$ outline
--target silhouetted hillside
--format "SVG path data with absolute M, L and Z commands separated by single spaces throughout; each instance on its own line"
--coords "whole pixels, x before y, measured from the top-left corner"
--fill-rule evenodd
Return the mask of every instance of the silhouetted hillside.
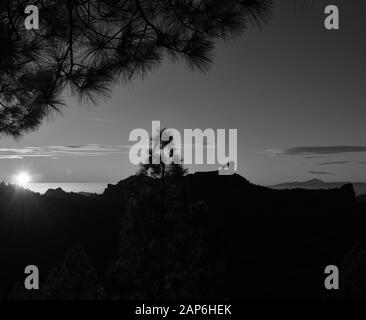
M 44 195 L 42 195 L 8 185 L 2 184 L 0 190 L 0 291 L 4 292 L 10 290 L 15 281 L 23 281 L 24 269 L 26 265 L 35 264 L 40 268 L 43 280 L 49 270 L 61 262 L 69 250 L 77 243 L 81 243 L 89 253 L 95 265 L 101 271 L 107 267 L 117 250 L 120 219 L 120 213 L 99 198 L 89 198 L 73 193 L 67 193 L 60 189 L 50 190 Z
M 332 264 L 342 266 L 346 260 L 357 265 L 357 253 L 365 247 L 365 237 L 362 229 L 366 204 L 356 202 L 353 187 L 349 184 L 332 190 L 277 190 L 255 185 L 239 175 L 225 176 L 205 173 L 188 175 L 177 179 L 167 193 L 162 195 L 159 181 L 143 176 L 132 176 L 114 185 L 109 185 L 102 195 L 89 197 L 56 189 L 41 195 L 4 184 L 0 184 L 0 276 L 1 290 L 5 296 L 13 290 L 12 298 L 20 297 L 19 289 L 13 291 L 14 283 L 24 281 L 24 267 L 32 263 L 40 267 L 42 279 L 47 279 L 47 289 L 37 298 L 54 296 L 56 288 L 60 287 L 56 271 L 47 276 L 53 267 L 69 277 L 71 273 L 66 266 L 74 266 L 73 262 L 63 262 L 68 252 L 78 244 L 85 248 L 85 255 L 80 248 L 66 259 L 82 259 L 99 280 L 83 279 L 91 292 L 76 293 L 70 287 L 58 298 L 64 298 L 71 294 L 78 297 L 131 298 L 154 298 L 158 274 L 159 240 L 159 212 L 162 208 L 160 199 L 165 199 L 166 223 L 165 237 L 167 241 L 165 256 L 167 284 L 165 298 L 297 298 L 301 297 L 320 298 L 336 294 L 326 292 L 323 286 L 325 266 Z M 350 296 L 355 294 L 349 288 Z

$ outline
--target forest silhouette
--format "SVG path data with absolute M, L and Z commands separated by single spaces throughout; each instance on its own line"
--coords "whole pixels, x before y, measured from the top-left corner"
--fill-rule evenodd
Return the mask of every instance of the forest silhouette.
M 363 231 L 365 203 L 356 201 L 352 185 L 330 190 L 276 190 L 252 184 L 238 174 L 222 176 L 215 172 L 167 177 L 165 183 L 170 186 L 162 191 L 161 180 L 142 174 L 134 175 L 114 185 L 109 185 L 101 195 L 86 196 L 55 189 L 41 195 L 3 183 L 0 187 L 0 280 L 2 297 L 6 299 L 217 299 L 309 298 L 313 299 L 336 298 L 364 298 L 365 280 L 362 269 L 365 252 Z M 341 292 L 324 290 L 324 267 L 335 263 L 342 271 Z M 28 291 L 24 289 L 24 267 L 30 264 L 38 265 L 41 274 L 40 290 Z M 162 224 L 164 222 L 164 237 L 162 238 Z M 164 221 L 160 216 L 164 208 Z

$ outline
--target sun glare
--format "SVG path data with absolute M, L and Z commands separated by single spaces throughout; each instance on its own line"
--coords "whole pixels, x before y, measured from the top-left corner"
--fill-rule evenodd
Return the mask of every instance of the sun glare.
M 16 184 L 22 187 L 26 187 L 30 182 L 31 180 L 31 176 L 26 172 L 22 172 L 18 174 L 17 174 L 15 178 Z

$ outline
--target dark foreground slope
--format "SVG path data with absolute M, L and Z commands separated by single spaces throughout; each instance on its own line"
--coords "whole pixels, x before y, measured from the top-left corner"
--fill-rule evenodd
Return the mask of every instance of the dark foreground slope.
M 214 174 L 194 174 L 178 179 L 175 188 L 169 191 L 175 195 L 165 196 L 166 225 L 165 236 L 168 244 L 164 246 L 165 281 L 164 298 L 289 298 L 366 297 L 366 289 L 359 283 L 366 283 L 366 278 L 360 270 L 363 266 L 364 242 L 363 229 L 365 206 L 361 203 L 356 203 L 352 185 L 332 190 L 274 190 L 252 184 L 239 175 L 221 176 Z M 40 267 L 42 281 L 53 267 L 60 265 L 68 251 L 78 242 L 84 247 L 99 278 L 98 284 L 103 290 L 102 298 L 148 298 L 155 295 L 160 269 L 159 265 L 160 249 L 158 236 L 162 220 L 156 219 L 161 208 L 156 206 L 153 189 L 157 189 L 156 198 L 161 190 L 157 181 L 152 181 L 145 177 L 133 176 L 113 186 L 109 185 L 103 195 L 91 198 L 55 190 L 43 195 L 17 190 L 10 186 L 1 185 L 0 192 L 0 289 L 5 297 L 11 292 L 15 282 L 22 282 L 25 278 L 23 273 L 25 265 L 34 264 Z M 324 267 L 332 264 L 340 268 L 343 289 L 336 293 L 324 290 Z M 86 296 L 72 293 L 73 287 L 68 289 L 73 298 L 82 298 Z
M 40 279 L 44 281 L 49 270 L 61 263 L 70 249 L 77 244 L 82 244 L 90 256 L 94 265 L 103 272 L 112 258 L 116 253 L 119 236 L 120 213 L 113 207 L 99 199 L 86 197 L 71 193 L 66 193 L 61 190 L 48 191 L 45 195 L 41 195 L 2 184 L 0 188 L 0 292 L 7 292 L 13 288 L 15 282 L 24 282 L 24 268 L 28 265 L 37 265 L 40 270 Z
M 355 206 L 353 187 L 349 185 L 333 190 L 295 190 L 279 191 L 252 185 L 239 176 L 200 177 L 190 176 L 189 196 L 198 199 L 205 198 L 210 209 L 210 219 L 215 229 L 215 247 L 219 248 L 218 253 L 228 260 L 227 279 L 227 289 L 231 297 L 238 298 L 248 297 L 263 298 L 296 298 L 305 297 L 319 298 L 326 294 L 324 287 L 324 267 L 331 264 L 341 265 L 345 256 L 355 243 L 357 236 L 357 226 L 359 219 Z

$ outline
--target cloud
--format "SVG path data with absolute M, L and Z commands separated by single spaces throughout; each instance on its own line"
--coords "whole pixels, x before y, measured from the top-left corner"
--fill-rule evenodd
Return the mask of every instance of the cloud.
M 96 157 L 131 153 L 131 145 L 111 145 L 89 144 L 84 145 L 75 145 L 59 146 L 55 145 L 45 146 L 32 146 L 8 148 L 0 148 L 0 159 L 13 159 L 36 158 L 48 158 L 55 160 L 65 157 Z M 179 148 L 194 149 L 199 145 L 194 145 L 187 144 L 185 145 L 175 145 L 175 147 Z M 204 149 L 214 148 L 216 146 L 206 145 L 200 145 Z M 146 153 L 149 150 L 150 146 L 149 144 L 144 147 L 142 145 L 140 149 L 145 149 Z
M 334 154 L 353 153 L 357 153 L 366 152 L 366 146 L 309 146 L 305 147 L 295 147 L 283 149 L 272 149 L 268 151 L 272 154 L 280 156 L 308 156 L 325 155 Z
M 326 158 L 329 156 L 325 155 L 317 155 L 315 156 L 305 156 L 304 159 L 315 159 Z
M 319 166 L 332 165 L 348 164 L 350 162 L 348 161 L 335 161 L 333 162 L 325 162 L 316 164 Z
M 98 118 L 92 118 L 88 120 L 90 121 L 104 123 L 115 123 L 120 121 L 116 119 L 112 119 Z
M 130 145 L 117 145 L 119 146 L 92 144 L 85 144 L 87 145 L 63 146 L 49 146 L 33 147 L 4 148 L 0 148 L 0 159 L 21 159 L 31 157 L 48 157 L 52 159 L 59 159 L 60 157 L 83 156 L 106 156 L 111 155 L 129 153 Z
M 331 175 L 336 174 L 332 172 L 318 171 L 308 171 L 308 173 L 318 175 Z
M 22 156 L 14 155 L 0 155 L 0 159 L 20 159 L 24 158 Z

